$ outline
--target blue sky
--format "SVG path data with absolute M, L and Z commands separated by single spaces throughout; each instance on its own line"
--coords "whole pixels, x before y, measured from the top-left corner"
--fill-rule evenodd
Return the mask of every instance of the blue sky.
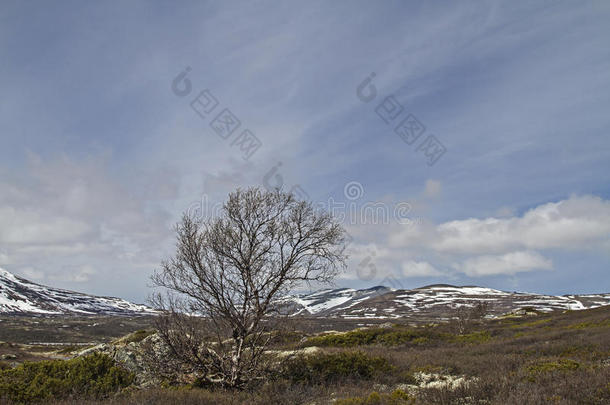
M 352 238 L 349 269 L 335 283 L 340 286 L 365 287 L 381 283 L 408 288 L 440 282 L 559 294 L 610 291 L 610 40 L 610 5 L 604 2 L 426 2 L 406 1 L 266 2 L 32 2 L 4 1 L 0 7 L 0 141 L 0 267 L 44 284 L 143 301 L 149 292 L 148 276 L 173 249 L 172 226 L 184 211 L 202 201 L 213 207 L 234 189 L 281 179 L 286 190 L 298 184 L 314 202 L 327 205 L 329 200 L 361 211 L 374 202 L 393 214 L 402 203 L 412 221 L 404 224 L 396 218 L 345 221 Z M 229 108 L 242 124 L 229 139 L 220 138 L 209 125 L 223 108 Z M 409 146 L 393 130 L 410 113 L 426 128 L 424 134 Z M 218 107 L 202 119 L 189 105 L 205 88 L 218 100 Z M 235 139 L 247 128 L 263 143 L 246 161 Z M 446 150 L 432 166 L 419 146 L 432 134 Z M 402 113 L 386 124 L 375 111 L 390 96 Z M 191 93 L 180 97 L 172 92 L 172 82 L 188 66 Z M 372 73 L 376 98 L 366 103 L 357 96 L 357 87 Z M 345 194 L 348 183 L 357 189 L 356 199 Z

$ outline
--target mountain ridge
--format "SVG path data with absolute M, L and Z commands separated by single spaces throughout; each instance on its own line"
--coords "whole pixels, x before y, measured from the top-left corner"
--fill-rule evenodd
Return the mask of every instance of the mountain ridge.
M 557 310 L 578 310 L 610 305 L 610 293 L 595 294 L 565 295 L 558 296 L 523 292 L 510 292 L 479 286 L 456 286 L 448 284 L 433 284 L 412 289 L 396 289 L 380 286 L 359 290 L 342 288 L 336 289 L 329 289 L 283 297 L 284 304 L 292 308 L 294 316 L 332 317 L 350 319 L 371 318 L 386 319 L 408 317 L 415 319 L 446 319 L 452 317 L 459 307 L 473 307 L 481 302 L 487 303 L 489 315 L 496 316 L 529 308 L 542 312 L 551 312 Z
M 86 316 L 95 315 L 125 315 L 154 314 L 154 310 L 142 304 L 135 304 L 120 298 L 105 296 L 97 296 L 58 288 L 50 287 L 35 283 L 0 268 L 0 314 L 23 315 L 82 315 Z
M 411 289 L 398 289 L 382 286 L 375 286 L 363 289 L 345 288 L 330 288 L 282 297 L 278 301 L 289 315 L 294 316 L 358 319 L 376 318 L 387 319 L 408 317 L 417 320 L 427 319 L 434 320 L 451 318 L 459 307 L 472 307 L 482 302 L 487 304 L 489 315 L 496 316 L 528 308 L 543 312 L 586 309 L 610 304 L 610 293 L 555 296 L 523 292 L 510 292 L 479 286 L 457 286 L 449 284 L 433 284 Z M 120 298 L 93 295 L 45 286 L 25 279 L 0 268 L 0 314 L 43 315 L 148 315 L 157 312 L 143 304 L 135 304 Z

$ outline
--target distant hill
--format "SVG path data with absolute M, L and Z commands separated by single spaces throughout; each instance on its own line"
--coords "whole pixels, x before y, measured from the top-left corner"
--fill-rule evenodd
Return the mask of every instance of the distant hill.
M 407 317 L 420 320 L 424 319 L 437 320 L 453 316 L 457 307 L 473 306 L 480 302 L 487 302 L 490 315 L 498 315 L 527 308 L 542 312 L 550 312 L 556 310 L 577 310 L 610 305 L 610 294 L 571 295 L 555 296 L 530 293 L 507 292 L 484 287 L 470 286 L 454 286 L 446 284 L 436 284 L 409 290 L 396 289 L 380 286 L 367 289 L 325 289 L 310 293 L 290 295 L 279 300 L 292 316 L 299 316 L 356 319 L 386 319 Z M 0 313 L 11 314 L 26 314 L 115 315 L 153 314 L 155 311 L 145 305 L 135 304 L 119 298 L 94 296 L 82 293 L 43 286 L 14 275 L 6 270 L 0 269 Z
M 46 315 L 130 315 L 155 313 L 152 309 L 144 305 L 135 304 L 119 298 L 94 296 L 76 292 L 44 286 L 29 281 L 0 268 L 0 313 L 31 315 L 37 314 Z
M 310 293 L 284 297 L 283 303 L 288 306 L 294 315 L 343 318 L 399 318 L 403 317 L 436 319 L 451 317 L 457 308 L 463 306 L 473 306 L 480 302 L 487 302 L 490 315 L 499 315 L 527 308 L 542 312 L 550 312 L 556 310 L 577 310 L 610 305 L 610 294 L 573 295 L 555 296 L 530 293 L 507 292 L 484 287 L 470 286 L 456 286 L 445 284 L 436 284 L 409 290 L 395 289 L 380 286 L 369 289 L 356 290 L 347 288 L 322 290 Z

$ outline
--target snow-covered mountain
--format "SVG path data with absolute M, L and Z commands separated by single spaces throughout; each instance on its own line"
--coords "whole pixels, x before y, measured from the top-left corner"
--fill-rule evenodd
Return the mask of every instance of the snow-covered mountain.
M 484 287 L 443 285 L 439 284 L 408 290 L 390 288 L 381 286 L 359 290 L 346 288 L 321 290 L 314 292 L 287 296 L 280 300 L 283 307 L 288 309 L 293 316 L 303 316 L 352 319 L 365 318 L 393 318 L 406 317 L 416 320 L 428 319 L 435 320 L 450 317 L 455 313 L 455 309 L 462 306 L 473 306 L 479 302 L 486 302 L 491 314 L 499 315 L 525 308 L 533 308 L 539 311 L 548 312 L 555 310 L 576 310 L 596 307 L 610 304 L 610 294 L 552 296 L 529 293 L 507 292 Z M 150 314 L 155 312 L 145 305 L 134 304 L 119 298 L 95 296 L 39 285 L 0 269 L 0 313 L 27 314 L 118 315 Z
M 507 292 L 488 288 L 471 286 L 431 285 L 410 290 L 394 289 L 382 287 L 361 290 L 349 289 L 331 289 L 285 297 L 284 302 L 292 309 L 294 316 L 301 315 L 319 317 L 358 318 L 390 318 L 407 317 L 419 319 L 426 318 L 435 319 L 449 317 L 454 313 L 456 308 L 463 306 L 473 306 L 480 302 L 488 303 L 489 312 L 493 315 L 503 314 L 525 308 L 531 308 L 544 312 L 556 310 L 576 310 L 596 307 L 610 304 L 610 294 L 552 296 L 529 293 Z
M 0 313 L 13 314 L 42 314 L 51 315 L 55 314 L 88 315 L 130 315 L 155 313 L 152 309 L 144 305 L 135 304 L 119 298 L 94 296 L 76 292 L 43 286 L 26 280 L 0 268 Z

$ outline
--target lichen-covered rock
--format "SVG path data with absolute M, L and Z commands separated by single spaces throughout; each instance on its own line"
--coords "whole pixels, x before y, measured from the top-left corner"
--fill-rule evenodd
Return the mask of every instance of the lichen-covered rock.
M 156 351 L 168 350 L 164 345 L 160 337 L 155 333 L 138 342 L 125 343 L 120 340 L 114 343 L 104 343 L 84 350 L 76 354 L 76 357 L 85 356 L 94 353 L 102 353 L 107 355 L 130 372 L 134 373 L 136 377 L 136 385 L 144 387 L 153 385 L 159 382 L 155 379 L 155 374 L 151 368 L 152 366 L 145 361 L 144 351 L 144 347 L 151 348 Z
M 301 349 L 293 350 L 267 350 L 266 353 L 271 355 L 275 355 L 280 358 L 284 358 L 299 355 L 308 355 L 316 353 L 321 351 L 320 347 L 313 346 L 309 346 L 311 347 L 306 347 Z
M 407 384 L 398 384 L 396 388 L 407 392 L 414 393 L 421 389 L 433 388 L 447 390 L 455 390 L 461 387 L 467 386 L 478 380 L 476 377 L 468 377 L 464 375 L 449 375 L 434 373 L 417 372 L 413 374 L 416 384 L 411 383 Z

